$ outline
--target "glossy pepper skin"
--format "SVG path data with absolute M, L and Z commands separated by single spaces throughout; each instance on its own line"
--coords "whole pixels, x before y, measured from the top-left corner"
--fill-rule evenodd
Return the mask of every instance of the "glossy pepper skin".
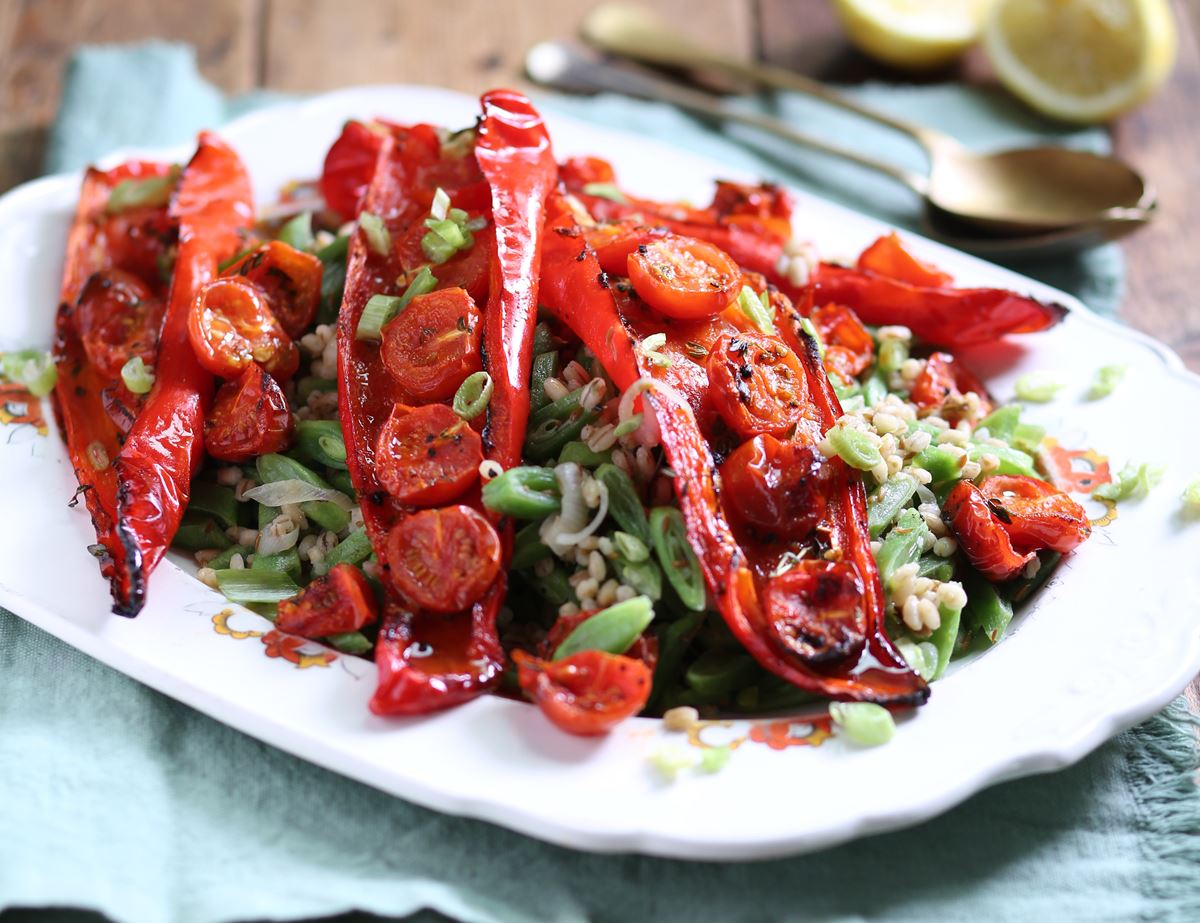
M 489 263 L 484 329 L 485 370 L 493 377 L 494 389 L 483 432 L 487 455 L 509 466 L 518 460 L 528 413 L 528 381 L 536 305 L 543 202 L 556 171 L 542 120 L 523 97 L 507 90 L 485 94 L 473 165 L 444 163 L 435 132 L 428 126 L 394 127 L 383 140 L 362 209 L 383 217 L 395 245 L 387 257 L 372 251 L 361 231 L 351 242 L 345 295 L 339 319 L 339 388 L 350 475 L 362 500 L 365 525 L 380 560 L 387 561 L 387 537 L 392 528 L 413 511 L 388 495 L 376 476 L 374 458 L 376 439 L 393 406 L 406 397 L 389 377 L 376 345 L 356 339 L 355 332 L 367 300 L 412 266 L 401 265 L 405 243 L 427 215 L 434 188 L 443 186 L 456 206 L 487 180 L 489 225 L 476 233 L 474 248 L 485 248 Z M 389 591 L 376 648 L 378 686 L 370 708 L 380 715 L 420 714 L 455 705 L 478 695 L 498 682 L 505 663 L 494 620 L 505 591 L 505 567 L 482 595 L 468 610 L 448 614 L 413 611 L 384 574 Z M 474 487 L 457 501 L 489 516 Z M 503 534 L 503 557 L 507 561 L 511 541 Z M 451 183 L 452 176 L 461 180 L 461 198 Z
M 200 286 L 217 277 L 219 263 L 235 254 L 253 221 L 253 201 L 249 177 L 238 155 L 214 133 L 201 133 L 197 151 L 185 169 L 169 209 L 179 228 L 179 244 L 163 328 L 156 381 L 115 462 L 117 481 L 117 534 L 125 553 L 127 573 L 114 594 L 114 613 L 135 616 L 144 602 L 146 579 L 171 544 L 190 496 L 190 482 L 203 461 L 203 425 L 214 391 L 213 377 L 199 365 L 187 337 L 187 315 Z
M 166 286 L 158 271 L 120 245 L 129 228 L 117 228 L 106 209 L 112 191 L 119 182 L 167 176 L 171 168 L 166 164 L 132 161 L 108 171 L 87 170 L 69 236 L 57 317 L 54 353 L 58 374 L 53 399 L 56 415 L 100 545 L 107 550 L 99 559 L 102 576 L 111 581 L 115 605 L 128 606 L 140 592 L 141 571 L 127 560 L 125 547 L 117 533 L 118 480 L 112 462 L 121 451 L 122 431 L 105 407 L 105 392 L 112 396 L 125 390 L 88 359 L 78 324 L 77 302 L 86 284 L 98 273 L 113 270 L 133 273 L 159 298 L 166 296 Z M 178 224 L 168 216 L 166 205 L 141 210 L 137 224 L 139 233 L 160 235 L 162 247 L 170 246 Z M 131 419 L 138 409 L 130 400 L 126 419 Z
M 765 669 L 801 688 L 832 698 L 918 705 L 929 696 L 925 682 L 910 669 L 883 632 L 883 593 L 870 548 L 863 483 L 838 460 L 831 461 L 826 511 L 829 545 L 840 549 L 841 560 L 852 569 L 862 592 L 858 600 L 853 655 L 832 663 L 796 655 L 768 616 L 762 595 L 770 569 L 778 562 L 771 544 L 736 535 L 720 499 L 713 452 L 696 417 L 705 418 L 707 380 L 695 362 L 686 361 L 688 343 L 708 349 L 727 332 L 738 332 L 741 319 L 735 308 L 709 320 L 672 328 L 662 352 L 673 359 L 670 368 L 650 367 L 641 360 L 634 343 L 662 320 L 645 317 L 636 302 L 615 291 L 599 271 L 599 263 L 565 208 L 553 209 L 543 257 L 542 304 L 574 331 L 602 363 L 619 388 L 628 389 L 638 378 L 647 376 L 669 383 L 687 404 L 650 392 L 647 399 L 655 414 L 690 541 L 699 558 L 709 590 L 734 635 Z M 839 416 L 841 411 L 820 361 L 816 343 L 800 331 L 800 314 L 790 307 L 777 318 L 782 338 L 799 356 L 807 380 L 808 400 L 800 438 L 811 439 Z

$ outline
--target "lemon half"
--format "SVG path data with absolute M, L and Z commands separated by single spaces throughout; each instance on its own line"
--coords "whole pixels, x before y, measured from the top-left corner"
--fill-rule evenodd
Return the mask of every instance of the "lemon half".
M 867 55 L 896 67 L 911 70 L 931 69 L 952 62 L 977 40 L 993 0 L 835 0 L 835 8 L 841 19 L 851 42 Z
M 1174 63 L 1178 39 L 1168 0 L 998 0 L 984 28 L 983 46 L 999 79 L 1012 92 L 1038 111 L 1060 119 L 1083 124 L 1104 121 L 1141 102 L 1162 84 Z

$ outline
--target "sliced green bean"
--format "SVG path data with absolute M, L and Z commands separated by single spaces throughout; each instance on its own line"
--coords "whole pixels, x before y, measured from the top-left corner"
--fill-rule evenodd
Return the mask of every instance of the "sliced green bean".
M 535 325 L 532 353 L 537 356 L 554 351 L 560 342 L 553 334 L 548 323 L 541 321 Z
M 260 503 L 255 505 L 257 506 L 257 528 L 261 530 L 265 528 L 280 515 L 280 509 L 275 507 L 270 507 Z
M 1045 583 L 1057 568 L 1062 558 L 1060 553 L 1043 549 L 1039 554 L 1040 565 L 1038 571 L 1031 577 L 1022 576 L 1005 584 L 1002 591 L 1013 604 L 1020 604 Z
M 312 212 L 305 211 L 292 218 L 281 227 L 278 233 L 278 240 L 296 249 L 306 251 L 310 250 L 314 242 L 314 237 L 312 229 Z
M 977 429 L 982 429 L 986 428 L 990 436 L 1006 442 L 1011 442 L 1015 430 L 1020 421 L 1022 410 L 1021 405 L 1009 404 L 996 409 L 979 422 Z
M 334 468 L 343 469 L 347 468 L 347 451 L 340 425 L 336 420 L 304 420 L 297 423 L 296 430 L 295 449 L 308 459 L 316 463 Z
M 648 546 L 652 543 L 651 529 L 644 507 L 631 478 L 625 471 L 610 463 L 604 463 L 597 468 L 594 476 L 607 488 L 609 515 L 623 531 L 630 534 Z
M 756 661 L 748 655 L 716 650 L 710 650 L 701 655 L 686 671 L 685 680 L 688 686 L 702 696 L 714 698 L 723 698 L 752 683 L 758 678 L 761 670 Z
M 485 484 L 482 489 L 483 504 L 494 512 L 520 519 L 543 519 L 562 508 L 558 485 L 553 469 L 539 466 L 519 466 L 505 471 Z
M 300 480 L 315 486 L 328 489 L 330 484 L 309 468 L 296 460 L 283 455 L 273 453 L 260 456 L 257 460 L 257 469 L 260 483 L 264 484 L 284 480 Z M 307 518 L 329 531 L 342 532 L 349 524 L 349 512 L 331 501 L 307 501 L 299 505 Z
M 689 612 L 671 623 L 658 633 L 659 649 L 659 658 L 655 668 L 652 694 L 647 704 L 647 710 L 658 711 L 671 686 L 676 683 L 688 648 L 706 618 L 705 613 Z
M 907 564 L 917 562 L 923 549 L 924 537 L 929 531 L 919 512 L 910 508 L 901 513 L 896 524 L 881 543 L 876 559 L 882 583 L 886 589 L 896 570 Z
M 842 426 L 835 426 L 827 432 L 826 437 L 834 450 L 847 464 L 856 469 L 866 471 L 870 470 L 882 462 L 882 457 L 878 448 L 865 432 Z
M 566 571 L 561 566 L 557 566 L 548 574 L 543 576 L 526 573 L 526 578 L 530 586 L 547 602 L 556 607 L 568 602 L 577 602 L 573 587 L 570 585 Z
M 330 485 L 353 499 L 358 498 L 351 478 L 347 470 L 339 469 L 334 468 L 328 471 L 328 478 Z
M 548 460 L 558 454 L 567 443 L 578 440 L 584 427 L 595 420 L 599 411 L 587 411 L 577 410 L 575 415 L 564 420 L 550 418 L 529 429 L 524 448 L 524 454 L 529 460 L 539 462 Z M 545 410 L 554 405 L 549 405 Z
M 697 557 L 688 540 L 686 525 L 681 512 L 675 507 L 656 507 L 650 511 L 649 524 L 652 544 L 665 575 L 681 601 L 686 607 L 695 611 L 704 610 L 706 602 L 706 591 L 704 577 Z
M 867 507 L 870 536 L 876 538 L 883 533 L 899 514 L 900 510 L 909 503 L 916 491 L 916 482 L 905 474 L 890 478 L 873 491 L 869 498 Z
M 644 596 L 638 596 L 599 611 L 576 626 L 561 643 L 555 651 L 553 660 L 563 659 L 586 650 L 598 650 L 613 654 L 622 654 L 630 648 L 650 624 L 654 617 L 654 611 L 650 599 Z
M 994 455 L 999 461 L 999 466 L 994 473 L 1005 475 L 1023 475 L 1036 478 L 1040 477 L 1034 465 L 1034 459 L 1026 453 L 1018 449 L 1007 446 L 1000 446 L 983 443 L 972 443 L 967 448 L 967 457 L 972 461 L 979 462 L 984 455 Z
M 923 554 L 918 561 L 918 577 L 925 577 L 942 582 L 953 580 L 954 566 L 950 559 L 931 554 Z
M 236 569 L 223 569 L 214 571 L 220 591 L 231 601 L 241 603 L 274 603 L 290 598 L 298 593 L 300 588 L 286 573 L 268 570 Z
M 536 413 L 551 403 L 550 398 L 546 396 L 544 386 L 546 380 L 555 376 L 558 371 L 558 353 L 554 351 L 546 351 L 535 354 L 532 365 L 530 394 L 531 398 L 531 410 Z
M 337 319 L 343 296 L 346 278 L 349 235 L 342 235 L 316 253 L 323 265 L 317 320 L 321 323 L 333 323 Z
M 473 420 L 487 409 L 494 390 L 492 378 L 486 371 L 479 371 L 468 376 L 462 383 L 455 394 L 452 403 L 452 409 L 463 420 Z
M 629 533 L 617 529 L 612 535 L 611 539 L 619 556 L 629 563 L 638 563 L 646 561 L 650 558 L 650 549 L 641 539 Z
M 515 570 L 521 570 L 530 568 L 539 561 L 552 557 L 552 551 L 540 539 L 540 522 L 534 521 L 517 531 L 514 541 L 514 547 L 510 567 Z
M 645 560 L 638 562 L 634 562 L 618 557 L 613 562 L 616 571 L 621 582 L 631 587 L 640 594 L 644 595 L 654 602 L 658 602 L 662 596 L 662 573 L 658 565 L 653 560 Z
M 286 574 L 298 583 L 301 578 L 302 568 L 300 559 L 295 547 L 278 553 L 269 555 L 256 554 L 250 566 L 252 570 L 281 572 Z
M 372 650 L 373 644 L 362 632 L 354 631 L 330 635 L 324 639 L 329 645 L 344 653 L 351 654 L 362 654 Z
M 866 380 L 863 387 L 863 395 L 864 403 L 868 406 L 873 406 L 883 400 L 888 393 L 888 389 L 884 372 L 877 368 Z
M 930 445 L 915 456 L 910 463 L 914 466 L 922 468 L 930 473 L 933 484 L 957 479 L 961 476 L 961 470 L 966 459 L 965 455 L 957 455 L 953 453 L 944 446 Z
M 193 518 L 194 514 L 186 517 L 179 527 L 173 541 L 174 546 L 191 552 L 212 549 L 225 549 L 233 544 L 224 531 L 212 517 Z
M 958 635 L 961 619 L 962 609 L 939 605 L 939 611 L 940 623 L 938 628 L 933 630 L 929 636 L 928 641 L 933 644 L 937 651 L 937 665 L 933 675 L 931 681 L 939 679 L 944 673 L 953 652 Z
M 212 569 L 217 570 L 228 568 L 232 559 L 235 554 L 240 554 L 244 559 L 254 552 L 254 547 L 245 545 L 231 545 L 210 561 L 208 562 L 207 566 Z
M 222 526 L 227 528 L 238 524 L 238 504 L 234 489 L 208 481 L 193 481 L 187 510 L 210 514 L 216 517 Z
M 962 615 L 964 629 L 981 635 L 989 645 L 994 645 L 1001 639 L 1013 617 L 1013 609 L 1010 602 L 999 595 L 990 581 L 972 568 L 968 569 L 963 581 L 967 597 L 967 602 Z
M 325 557 L 325 563 L 331 568 L 338 563 L 360 564 L 370 556 L 372 549 L 371 543 L 365 531 L 356 531 L 351 533 L 330 550 Z
M 575 441 L 565 444 L 559 456 L 559 463 L 573 462 L 588 468 L 594 468 L 609 461 L 612 455 L 611 451 L 605 452 L 597 452 L 588 447 L 586 443 L 579 441 Z

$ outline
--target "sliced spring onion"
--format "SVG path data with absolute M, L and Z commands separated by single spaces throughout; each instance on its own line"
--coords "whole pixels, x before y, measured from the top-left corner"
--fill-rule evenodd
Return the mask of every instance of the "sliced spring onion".
M 896 339 L 887 339 L 880 342 L 878 349 L 878 357 L 877 361 L 879 370 L 885 373 L 898 371 L 900 367 L 909 357 L 909 345 L 903 341 Z
M 450 206 L 450 196 L 439 186 L 435 191 L 430 210 L 430 214 L 434 219 L 441 220 L 446 218 L 448 210 Z
M 1121 364 L 1111 364 L 1100 367 L 1097 371 L 1087 394 L 1088 399 L 1095 400 L 1109 396 L 1122 382 L 1128 370 L 1128 366 Z
M 452 404 L 453 411 L 464 420 L 471 420 L 483 413 L 488 407 L 494 388 L 491 376 L 485 371 L 479 371 L 468 376 L 462 383 L 455 394 Z
M 320 464 L 335 468 L 343 469 L 347 468 L 347 451 L 340 426 L 336 420 L 305 420 L 297 422 L 296 431 L 296 447 L 302 455 Z
M 769 307 L 750 286 L 743 286 L 738 297 L 738 305 L 741 311 L 759 331 L 766 335 L 774 335 L 776 331 L 772 314 Z
M 721 771 L 727 764 L 732 754 L 730 745 L 705 747 L 701 752 L 698 768 L 701 773 L 714 774 Z
M 627 199 L 616 185 L 611 183 L 594 182 L 585 184 L 582 188 L 582 192 L 587 195 L 603 198 L 618 204 L 627 204 Z
M 133 356 L 122 367 L 120 374 L 125 387 L 134 394 L 147 394 L 153 387 L 155 380 L 155 374 L 152 368 L 147 367 L 140 356 Z
M 601 610 L 577 625 L 556 649 L 553 659 L 559 660 L 587 650 L 598 650 L 613 654 L 623 654 L 629 649 L 654 619 L 654 611 L 650 599 L 645 596 L 638 596 Z
M 341 652 L 349 654 L 362 654 L 370 651 L 373 645 L 369 639 L 360 632 L 352 631 L 328 636 L 325 641 Z
M 649 525 L 651 540 L 660 564 L 668 580 L 685 606 L 695 611 L 703 610 L 706 600 L 706 591 L 704 577 L 697 557 L 688 540 L 686 527 L 681 511 L 672 507 L 658 507 L 651 510 L 649 517 Z
M 877 703 L 833 702 L 829 706 L 829 712 L 833 722 L 852 742 L 861 746 L 876 746 L 884 744 L 891 740 L 895 732 L 895 724 L 891 713 Z
M 632 534 L 618 530 L 612 534 L 612 541 L 618 554 L 628 562 L 636 563 L 648 560 L 650 555 L 650 550 L 642 540 Z
M 428 266 L 423 266 L 412 279 L 401 296 L 374 295 L 369 299 L 360 318 L 356 331 L 356 338 L 360 340 L 379 340 L 381 336 L 381 329 L 394 316 L 404 310 L 414 297 L 429 293 L 436 287 L 438 280 L 432 273 Z
M 492 511 L 518 519 L 540 520 L 559 511 L 561 507 L 558 483 L 554 469 L 538 466 L 522 466 L 509 469 L 484 484 L 481 492 L 483 504 Z
M 0 370 L 5 378 L 24 387 L 35 397 L 44 397 L 53 390 L 57 376 L 56 367 L 50 353 L 34 350 L 20 350 L 4 353 L 0 359 Z
M 1200 509 L 1200 478 L 1189 483 L 1185 488 L 1181 496 L 1185 506 L 1191 509 Z
M 648 559 L 635 563 L 619 557 L 613 560 L 613 565 L 621 582 L 632 588 L 640 595 L 646 596 L 653 602 L 659 601 L 662 597 L 663 574 L 657 563 Z
M 312 212 L 304 211 L 292 218 L 279 229 L 278 240 L 296 249 L 307 251 L 313 247 L 314 237 L 312 230 Z
M 609 499 L 609 510 L 613 519 L 621 530 L 635 537 L 648 546 L 652 543 L 651 530 L 644 507 L 631 478 L 626 472 L 609 462 L 598 467 L 594 476 L 607 487 Z
M 363 212 L 359 215 L 358 224 L 366 237 L 370 249 L 380 256 L 385 257 L 390 256 L 392 244 L 389 230 L 381 217 L 369 212 Z
M 614 430 L 614 435 L 619 439 L 627 435 L 636 431 L 642 424 L 644 418 L 642 413 L 635 413 L 630 418 L 619 423 Z
M 1057 393 L 1064 387 L 1064 383 L 1051 373 L 1040 371 L 1035 371 L 1024 374 L 1017 379 L 1014 385 L 1015 394 L 1018 399 L 1038 403 L 1046 403 L 1054 399 Z
M 698 758 L 683 746 L 676 744 L 668 744 L 660 747 L 653 752 L 648 759 L 649 764 L 661 779 L 665 782 L 673 782 L 681 771 L 691 768 L 697 764 Z
M 834 426 L 827 432 L 826 437 L 833 449 L 840 458 L 853 468 L 865 471 L 869 470 L 882 463 L 882 457 L 878 448 L 866 433 L 843 426 Z
M 1144 499 L 1152 488 L 1160 482 L 1166 470 L 1165 466 L 1154 465 L 1145 463 L 1139 465 L 1131 462 L 1126 465 L 1114 481 L 1096 487 L 1092 492 L 1093 497 L 1117 502 L 1129 499 Z
M 300 588 L 287 573 L 271 570 L 235 569 L 218 569 L 215 573 L 219 589 L 229 600 L 239 603 L 272 603 L 288 599 L 297 594 Z
M 345 510 L 354 508 L 354 502 L 342 492 L 325 487 L 320 487 L 299 479 L 288 479 L 262 484 L 243 493 L 244 497 L 271 507 L 319 501 L 331 502 Z
M 916 642 L 907 638 L 898 638 L 893 642 L 908 664 L 922 679 L 929 680 L 933 677 L 937 664 L 937 652 L 933 645 Z
M 168 203 L 181 171 L 175 164 L 166 175 L 136 179 L 123 180 L 112 189 L 105 209 L 108 214 L 115 214 L 131 208 L 163 206 Z

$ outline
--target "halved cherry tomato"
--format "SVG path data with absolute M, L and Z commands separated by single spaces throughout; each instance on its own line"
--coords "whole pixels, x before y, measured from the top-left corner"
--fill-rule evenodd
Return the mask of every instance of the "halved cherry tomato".
M 218 391 L 205 426 L 205 447 L 208 454 L 217 459 L 233 462 L 248 461 L 260 455 L 284 451 L 291 443 L 294 431 L 294 420 L 285 395 L 273 378 L 259 366 L 252 364 L 238 378 L 226 381 Z
M 547 634 L 539 649 L 543 658 L 552 659 L 555 651 L 578 626 L 600 610 L 592 609 L 572 615 L 559 615 Z M 654 636 L 643 632 L 623 655 L 643 662 L 652 672 L 657 664 L 659 649 L 657 640 Z
M 929 358 L 914 383 L 910 395 L 910 400 L 917 405 L 922 415 L 937 414 L 953 424 L 965 415 L 966 407 L 963 399 L 966 393 L 973 392 L 978 396 L 980 403 L 978 416 L 982 417 L 991 411 L 992 405 L 984 385 L 952 356 L 942 352 L 935 352 Z
M 206 370 L 225 378 L 234 378 L 250 365 L 257 363 L 279 380 L 285 380 L 294 374 L 299 364 L 299 351 L 273 314 L 261 290 L 241 278 L 219 278 L 203 286 L 198 292 L 188 315 L 188 335 L 198 361 Z
M 725 462 L 721 469 L 722 497 L 725 508 L 732 517 L 774 536 L 796 539 L 806 539 L 825 515 L 826 499 L 833 489 L 831 472 L 822 455 L 810 446 L 781 441 L 770 435 L 760 435 L 740 446 Z
M 857 269 L 870 271 L 917 286 L 948 287 L 953 284 L 953 277 L 929 263 L 920 260 L 906 250 L 897 234 L 893 232 L 879 238 L 860 255 L 857 264 Z
M 781 187 L 772 184 L 748 185 L 718 180 L 710 209 L 717 218 L 732 223 L 759 227 L 784 242 L 790 239 L 792 233 L 791 218 L 794 204 L 791 195 Z
M 863 586 L 855 570 L 846 563 L 807 559 L 800 561 L 787 571 L 768 580 L 763 595 L 770 631 L 770 641 L 786 653 L 797 655 L 807 662 L 839 661 L 859 652 L 865 642 L 861 609 Z
M 481 438 L 468 423 L 443 404 L 428 404 L 414 409 L 398 403 L 379 433 L 375 455 L 375 475 L 382 486 L 400 502 L 420 506 L 434 506 L 446 503 L 460 496 L 478 479 L 478 469 L 483 459 Z
M 358 567 L 345 563 L 335 564 L 328 573 L 315 579 L 295 596 L 278 603 L 276 627 L 281 631 L 310 638 L 321 638 L 340 633 L 356 631 L 378 620 L 378 608 L 374 593 L 362 571 Z
M 103 226 L 103 240 L 112 265 L 121 267 L 145 280 L 169 281 L 169 267 L 164 267 L 164 255 L 177 241 L 177 227 L 164 207 L 145 206 L 125 209 L 108 217 Z
M 615 179 L 614 169 L 609 162 L 600 158 L 591 156 L 579 156 L 566 159 L 559 165 L 559 177 L 569 191 L 578 191 L 585 185 L 592 183 L 612 183 Z
M 519 650 L 513 653 L 522 690 L 533 699 L 550 721 L 566 732 L 582 736 L 594 736 L 606 733 L 617 724 L 641 711 L 648 699 L 652 688 L 652 671 L 639 659 L 592 650 L 584 651 L 558 661 L 541 660 Z
M 107 378 L 117 379 L 125 362 L 138 355 L 147 366 L 153 367 L 156 357 L 160 330 L 165 311 L 165 302 L 153 296 L 149 287 L 137 277 L 121 270 L 112 269 L 94 273 L 81 290 L 75 311 L 76 327 L 89 361 Z
M 470 295 L 463 288 L 448 288 L 413 298 L 405 310 L 388 322 L 382 329 L 381 358 L 391 376 L 413 399 L 424 402 L 450 400 L 467 376 L 482 369 L 480 342 L 482 333 L 480 313 Z
M 311 324 L 319 303 L 323 265 L 315 255 L 294 248 L 280 241 L 270 241 L 243 257 L 225 271 L 222 275 L 243 277 L 263 290 L 273 314 L 288 335 L 293 338 L 299 338 Z
M 711 398 L 726 423 L 739 434 L 746 438 L 762 434 L 783 436 L 811 412 L 806 378 L 796 355 L 782 342 L 756 333 L 724 334 L 714 345 L 706 361 Z
M 489 285 L 490 257 L 495 246 L 490 242 L 495 230 L 490 225 L 474 233 L 475 241 L 473 246 L 457 253 L 444 263 L 430 266 L 440 288 L 464 288 L 476 303 L 486 303 Z M 409 272 L 430 263 L 421 247 L 421 240 L 428 231 L 422 214 L 421 219 L 414 222 L 400 238 L 395 248 L 401 265 Z
M 433 612 L 450 613 L 465 610 L 482 597 L 499 573 L 501 565 L 501 543 L 495 529 L 485 517 L 470 507 L 457 505 L 420 511 L 404 518 L 389 533 L 387 546 L 388 572 L 395 587 L 410 604 Z
M 327 205 L 344 218 L 350 219 L 357 216 L 358 208 L 374 173 L 376 159 L 387 130 L 379 125 L 368 125 L 360 121 L 353 120 L 346 123 L 341 134 L 327 152 L 320 181 L 320 189 Z
M 601 223 L 581 229 L 584 242 L 595 251 L 601 268 L 610 275 L 625 276 L 629 273 L 629 260 L 639 246 L 672 236 L 665 228 L 646 227 L 637 217 Z
M 669 236 L 639 246 L 628 258 L 628 272 L 632 285 L 640 297 L 659 312 L 670 317 L 689 319 L 709 317 L 726 308 L 740 291 L 741 274 L 737 265 L 726 253 L 710 243 L 693 238 Z
M 1001 518 L 992 509 L 982 491 L 973 482 L 962 480 L 952 489 L 943 504 L 943 509 L 963 551 L 976 569 L 994 581 L 1004 581 L 1018 576 L 1028 563 L 1036 559 L 1036 552 L 1021 553 L 1016 550 Z
M 835 304 L 827 304 L 812 312 L 811 319 L 817 329 L 826 348 L 824 362 L 827 372 L 837 373 L 847 385 L 871 364 L 874 358 L 874 340 L 853 311 L 846 307 Z
M 1075 548 L 1091 534 L 1086 512 L 1075 500 L 1049 483 L 1027 476 L 996 475 L 987 478 L 979 485 L 990 509 L 1010 536 L 1015 550 L 1025 552 L 1046 548 L 1065 553 Z

